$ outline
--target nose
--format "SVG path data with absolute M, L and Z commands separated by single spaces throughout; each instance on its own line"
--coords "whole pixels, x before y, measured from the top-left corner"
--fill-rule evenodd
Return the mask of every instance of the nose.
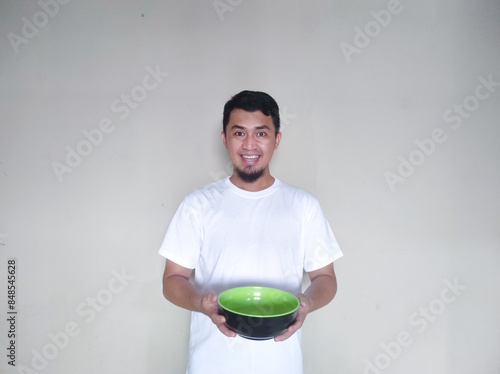
M 248 150 L 253 150 L 257 148 L 257 143 L 253 137 L 251 136 L 247 136 L 249 137 L 246 137 L 243 143 L 243 149 Z

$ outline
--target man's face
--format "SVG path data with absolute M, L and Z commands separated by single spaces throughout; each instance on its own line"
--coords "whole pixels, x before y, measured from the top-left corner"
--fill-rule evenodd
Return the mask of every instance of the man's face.
M 270 175 L 269 168 L 269 163 L 273 155 L 274 151 L 278 146 L 281 139 L 281 133 L 276 134 L 274 125 L 271 116 L 266 116 L 260 111 L 249 112 L 241 109 L 234 109 L 231 113 L 226 129 L 226 133 L 222 132 L 222 141 L 227 150 L 235 169 L 235 173 L 245 182 L 253 182 L 263 176 L 266 177 Z

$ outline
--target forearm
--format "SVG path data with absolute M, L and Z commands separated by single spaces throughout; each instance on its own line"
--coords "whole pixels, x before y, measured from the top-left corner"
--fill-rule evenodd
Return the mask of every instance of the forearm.
M 172 303 L 187 310 L 201 312 L 201 301 L 202 295 L 198 292 L 190 281 L 181 275 L 174 274 L 168 276 L 163 279 L 163 293 L 166 299 Z
M 337 283 L 335 273 L 333 267 L 333 263 L 321 269 L 309 273 L 311 283 L 304 293 L 298 295 L 301 303 L 295 322 L 282 334 L 275 337 L 274 341 L 282 341 L 287 339 L 299 329 L 301 328 L 307 315 L 309 313 L 322 307 L 329 303 L 335 296 L 337 289 Z
M 335 275 L 327 274 L 323 274 L 317 276 L 311 280 L 311 283 L 304 293 L 307 298 L 309 302 L 310 310 L 309 312 L 316 310 L 328 304 L 334 297 L 337 291 L 337 283 Z

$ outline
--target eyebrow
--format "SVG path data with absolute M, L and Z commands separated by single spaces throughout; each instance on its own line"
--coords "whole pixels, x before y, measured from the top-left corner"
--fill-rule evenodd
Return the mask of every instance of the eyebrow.
M 231 125 L 231 129 L 246 129 L 248 128 L 240 125 L 236 124 L 232 126 Z M 270 130 L 270 128 L 268 126 L 264 125 L 259 125 L 261 126 L 256 126 L 255 129 L 260 130 L 265 129 Z

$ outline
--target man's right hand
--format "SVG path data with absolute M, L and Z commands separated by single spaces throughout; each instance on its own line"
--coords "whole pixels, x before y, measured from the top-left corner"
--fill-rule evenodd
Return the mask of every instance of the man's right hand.
M 236 333 L 228 328 L 225 323 L 226 321 L 225 317 L 219 314 L 219 306 L 217 302 L 217 295 L 212 291 L 208 291 L 203 294 L 201 301 L 201 311 L 211 319 L 212 321 L 225 336 L 232 337 L 236 337 Z
M 229 329 L 225 324 L 226 320 L 225 317 L 219 314 L 219 307 L 217 301 L 217 294 L 212 291 L 207 291 L 201 295 L 194 287 L 190 280 L 193 270 L 188 268 L 183 267 L 167 259 L 163 279 L 163 293 L 166 299 L 178 306 L 191 311 L 201 312 L 209 317 L 212 321 L 225 336 L 231 337 L 235 337 L 236 333 Z

